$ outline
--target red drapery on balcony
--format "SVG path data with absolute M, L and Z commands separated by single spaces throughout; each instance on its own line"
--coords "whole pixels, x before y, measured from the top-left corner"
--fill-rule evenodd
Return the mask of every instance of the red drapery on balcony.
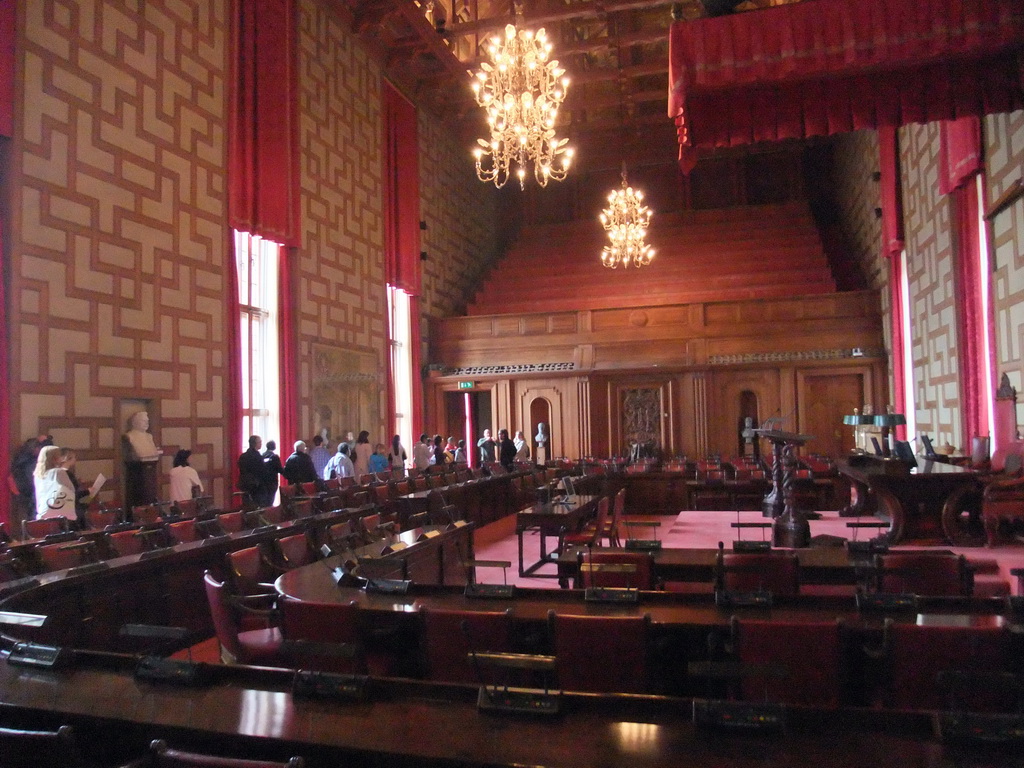
M 811 0 L 764 10 L 672 24 L 670 35 L 669 115 L 678 126 L 681 166 L 688 171 L 696 160 L 695 150 L 930 121 L 1009 111 L 1024 107 L 1024 4 L 1011 0 Z

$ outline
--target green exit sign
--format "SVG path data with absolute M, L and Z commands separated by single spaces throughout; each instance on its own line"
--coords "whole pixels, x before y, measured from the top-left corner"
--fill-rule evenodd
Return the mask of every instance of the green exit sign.
M 470 381 L 459 381 L 458 384 L 458 389 L 463 390 L 475 389 L 475 383 Z

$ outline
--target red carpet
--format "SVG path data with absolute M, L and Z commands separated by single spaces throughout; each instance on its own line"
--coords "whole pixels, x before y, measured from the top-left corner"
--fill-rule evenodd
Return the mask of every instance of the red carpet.
M 682 548 L 715 548 L 721 540 L 728 548 L 738 536 L 731 522 L 766 522 L 760 511 L 685 511 L 674 517 L 669 516 L 650 518 L 630 516 L 630 520 L 650 520 L 660 522 L 659 528 L 638 532 L 645 538 L 654 538 L 654 530 L 665 547 Z M 975 569 L 975 593 L 979 595 L 1005 594 L 1007 589 L 1017 594 L 1017 579 L 1009 574 L 1010 569 L 1024 567 L 1024 545 L 1009 545 L 995 548 L 975 547 L 926 546 L 913 542 L 892 549 L 935 549 L 962 553 Z M 557 588 L 556 578 L 519 577 L 518 572 L 518 544 L 514 529 L 504 520 L 478 531 L 474 555 L 479 559 L 509 560 L 514 564 L 507 574 L 508 582 L 524 587 Z M 870 521 L 876 518 L 840 518 L 836 511 L 822 511 L 822 519 L 810 522 L 812 538 L 825 535 L 852 539 L 854 530 L 845 525 L 856 520 Z M 524 533 L 524 559 L 530 564 L 539 559 L 539 535 L 534 530 Z M 501 580 L 501 573 L 489 569 L 479 574 L 480 581 L 494 582 Z M 761 539 L 762 531 L 756 529 L 743 529 L 743 538 Z M 875 532 L 870 529 L 860 529 L 857 534 L 860 539 L 870 538 Z M 555 575 L 555 565 L 542 566 L 538 573 Z M 766 530 L 762 535 L 770 539 L 770 531 Z M 553 546 L 554 539 L 548 538 L 548 547 Z

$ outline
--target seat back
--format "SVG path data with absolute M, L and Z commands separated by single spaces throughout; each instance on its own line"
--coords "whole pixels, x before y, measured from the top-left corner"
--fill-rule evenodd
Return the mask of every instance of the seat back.
M 369 673 L 363 647 L 358 603 L 322 603 L 302 601 L 285 595 L 278 602 L 281 619 L 281 631 L 285 643 L 283 650 L 287 657 L 293 659 L 296 667 L 311 670 L 348 674 L 364 674 Z
M 275 539 L 274 543 L 281 565 L 289 569 L 311 564 L 315 559 L 313 551 L 305 534 L 301 533 L 284 537 L 279 539 Z
M 309 497 L 316 497 L 320 492 L 319 483 L 316 481 L 310 482 L 300 483 L 299 487 L 302 494 Z
M 139 555 L 146 549 L 144 539 L 138 535 L 140 529 L 131 529 L 106 534 L 106 539 L 109 550 L 113 552 L 117 556 Z
M 965 556 L 941 552 L 905 552 L 876 555 L 877 588 L 880 592 L 897 593 L 908 593 L 933 596 L 969 596 L 973 591 L 972 578 Z
M 67 532 L 70 528 L 67 518 L 62 516 L 56 516 L 31 520 L 23 520 L 22 525 L 23 539 L 29 539 L 44 538 L 45 536 Z
M 244 521 L 244 517 L 241 511 L 219 514 L 216 518 L 222 530 L 226 533 L 238 533 L 243 529 Z
M 599 550 L 579 552 L 578 561 L 581 586 L 585 588 L 595 587 L 632 588 L 644 590 L 651 590 L 655 588 L 655 573 L 653 555 L 648 552 L 603 552 Z
M 185 500 L 175 501 L 172 508 L 173 513 L 178 516 L 188 518 L 192 518 L 196 516 L 198 512 L 198 502 L 195 498 Z
M 720 548 L 716 566 L 715 583 L 717 589 L 733 592 L 748 592 L 763 591 L 770 592 L 774 595 L 791 596 L 799 594 L 799 561 L 795 554 L 787 552 L 727 553 Z
M 64 724 L 55 731 L 24 730 L 9 728 L 0 728 L 0 764 L 6 768 L 81 768 L 88 765 L 79 748 L 72 727 Z
M 615 547 L 621 546 L 620 535 L 620 530 L 624 513 L 625 499 L 625 488 L 621 488 L 616 494 L 613 501 L 612 508 L 611 519 L 606 525 L 601 535 L 602 539 L 608 539 L 608 545 Z
M 733 643 L 740 666 L 740 683 L 741 697 L 746 700 L 830 708 L 839 707 L 842 702 L 843 625 L 839 622 L 740 621 L 733 619 Z
M 160 509 L 156 504 L 151 504 L 147 505 L 134 506 L 131 511 L 131 521 L 140 525 L 152 525 L 157 523 L 161 520 Z
M 167 532 L 173 544 L 192 542 L 199 540 L 200 536 L 194 519 L 190 518 L 173 523 L 168 524 L 166 527 Z
M 586 616 L 559 614 L 552 611 L 549 615 L 559 688 L 572 691 L 641 693 L 647 691 L 647 639 L 650 617 Z
M 946 702 L 939 678 L 940 673 L 953 671 L 969 673 L 991 673 L 1007 671 L 1011 662 L 1009 629 L 1002 626 L 975 627 L 923 625 L 893 622 L 890 618 L 885 624 L 886 678 L 888 684 L 884 704 L 895 708 L 936 710 L 945 708 Z M 958 704 L 969 711 L 1009 711 L 1017 702 L 1000 700 L 1003 692 L 990 687 L 970 691 Z
M 89 530 L 101 530 L 109 526 L 116 525 L 122 522 L 122 517 L 123 513 L 121 509 L 110 509 L 102 508 L 100 509 L 88 509 L 85 513 L 85 528 Z
M 229 574 L 229 579 L 232 591 L 236 594 L 243 595 L 249 595 L 267 592 L 267 588 L 263 585 L 271 581 L 274 575 L 266 564 L 259 547 L 250 547 L 225 553 Z
M 304 768 L 305 762 L 301 757 L 293 757 L 284 763 L 249 759 L 229 758 L 172 749 L 162 740 L 154 740 L 150 746 L 151 753 L 147 762 L 142 763 L 142 766 L 150 766 L 154 768 Z
M 35 545 L 34 550 L 36 555 L 42 565 L 44 571 L 48 572 L 73 568 L 81 565 L 99 561 L 94 542 L 88 541 L 76 541 L 46 545 Z
M 512 612 L 440 610 L 424 608 L 420 612 L 423 622 L 421 637 L 421 650 L 425 661 L 427 678 L 436 681 L 467 683 L 489 683 L 493 681 L 481 679 L 481 673 L 468 656 L 470 652 L 512 652 Z

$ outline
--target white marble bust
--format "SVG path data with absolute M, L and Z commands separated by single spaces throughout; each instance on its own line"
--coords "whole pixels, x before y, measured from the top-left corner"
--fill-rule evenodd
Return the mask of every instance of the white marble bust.
M 132 415 L 129 421 L 129 429 L 124 436 L 126 444 L 126 461 L 153 462 L 158 460 L 162 452 L 155 444 L 153 437 L 149 432 L 149 417 L 147 412 L 141 411 Z

